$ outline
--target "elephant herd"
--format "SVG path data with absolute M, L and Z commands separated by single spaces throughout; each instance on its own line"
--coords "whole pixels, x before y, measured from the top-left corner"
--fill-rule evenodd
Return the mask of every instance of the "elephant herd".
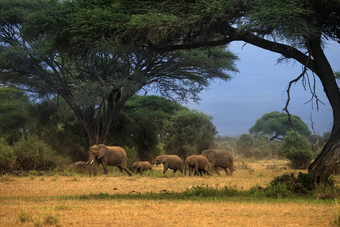
M 208 149 L 210 150 L 205 150 L 199 155 L 192 155 L 187 157 L 184 162 L 178 155 L 161 155 L 156 157 L 154 161 L 154 165 L 163 164 L 163 175 L 168 169 L 172 169 L 174 173 L 178 170 L 185 176 L 188 168 L 190 177 L 194 170 L 194 176 L 201 176 L 205 173 L 211 177 L 211 170 L 214 169 L 216 173 L 220 176 L 218 168 L 224 169 L 226 175 L 232 175 L 234 170 L 233 165 L 234 160 L 232 154 L 226 150 Z M 108 173 L 107 166 L 117 166 L 121 172 L 125 171 L 131 177 L 132 173 L 127 167 L 127 156 L 125 151 L 122 147 L 116 146 L 107 146 L 103 144 L 98 145 L 94 145 L 89 148 L 89 159 L 86 164 L 90 164 L 90 177 L 93 164 L 97 167 L 100 163 L 102 166 L 106 175 Z M 147 161 L 139 161 L 133 163 L 132 166 L 136 170 L 136 174 L 142 175 L 144 170 L 152 170 L 152 165 Z M 93 174 L 96 175 L 96 168 L 93 169 Z

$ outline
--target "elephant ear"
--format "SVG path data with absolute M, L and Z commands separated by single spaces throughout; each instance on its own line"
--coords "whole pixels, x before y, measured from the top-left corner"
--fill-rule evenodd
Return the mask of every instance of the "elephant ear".
M 97 155 L 98 159 L 99 159 L 103 158 L 106 153 L 108 152 L 108 148 L 103 144 L 99 144 L 101 145 L 98 145 L 98 157 Z
M 161 162 L 163 163 L 167 161 L 168 160 L 168 156 L 167 155 L 163 155 L 161 158 Z
M 214 150 L 210 150 L 208 151 L 206 156 L 209 162 L 213 162 L 211 161 L 216 160 L 216 151 Z

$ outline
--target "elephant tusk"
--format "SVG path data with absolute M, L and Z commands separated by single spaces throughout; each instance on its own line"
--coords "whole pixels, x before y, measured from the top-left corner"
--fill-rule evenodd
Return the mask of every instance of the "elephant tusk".
M 90 163 L 91 166 L 94 162 L 94 161 L 93 159 Z

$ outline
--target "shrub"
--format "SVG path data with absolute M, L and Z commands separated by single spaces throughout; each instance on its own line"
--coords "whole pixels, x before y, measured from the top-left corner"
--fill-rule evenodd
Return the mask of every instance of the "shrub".
M 225 186 L 224 188 L 218 188 L 218 185 L 215 187 L 207 185 L 205 185 L 200 186 L 193 186 L 189 188 L 185 191 L 182 193 L 187 197 L 193 196 L 204 197 L 223 197 L 228 196 L 228 197 L 237 195 L 238 193 L 236 189 Z
M 13 150 L 10 146 L 6 144 L 4 139 L 0 138 L 0 173 L 4 173 L 9 171 L 14 170 L 15 166 L 15 155 Z
M 301 193 L 306 194 L 314 190 L 315 188 L 314 180 L 312 175 L 310 174 L 306 174 L 299 172 L 297 177 L 293 174 L 284 174 L 275 178 L 271 183 L 270 181 L 269 187 L 275 187 L 278 185 L 286 185 L 287 189 L 288 190 L 294 193 Z
M 305 174 L 300 172 L 297 177 L 293 173 L 289 174 L 284 174 L 275 178 L 269 183 L 267 187 L 264 188 L 259 186 L 251 188 L 250 191 L 251 194 L 259 196 L 264 196 L 278 198 L 285 198 L 295 193 L 301 194 L 307 194 L 312 192 L 315 188 L 314 179 L 313 181 L 313 176 L 309 174 Z
M 57 160 L 60 160 L 55 151 L 50 148 L 45 142 L 41 140 L 36 137 L 31 137 L 27 139 L 23 138 L 14 144 L 14 152 L 16 156 L 16 162 L 19 169 L 26 170 L 51 170 L 57 166 Z
M 280 155 L 281 155 L 289 160 L 292 167 L 298 169 L 305 169 L 310 163 L 312 159 L 312 152 L 310 147 L 310 143 L 308 142 L 307 138 L 300 134 L 296 132 L 292 131 L 290 131 L 285 137 L 280 149 Z

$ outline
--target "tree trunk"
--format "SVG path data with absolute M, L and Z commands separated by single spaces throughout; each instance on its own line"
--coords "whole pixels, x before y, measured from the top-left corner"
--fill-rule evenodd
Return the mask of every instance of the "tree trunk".
M 337 128 L 337 133 L 332 133 L 330 138 L 326 145 L 320 154 L 308 168 L 308 172 L 314 175 L 317 184 L 321 185 L 325 185 L 329 177 L 334 171 L 335 168 L 339 161 L 340 147 L 340 130 L 338 129 Z
M 307 42 L 309 47 L 311 51 L 316 64 L 316 69 L 315 71 L 320 79 L 323 85 L 324 90 L 332 107 L 333 113 L 333 127 L 330 138 L 320 154 L 308 168 L 309 173 L 313 174 L 315 178 L 316 184 L 324 185 L 329 177 L 333 172 L 337 164 L 340 160 L 340 93 L 339 89 L 335 80 L 334 74 L 330 65 L 321 47 L 320 37 Z

